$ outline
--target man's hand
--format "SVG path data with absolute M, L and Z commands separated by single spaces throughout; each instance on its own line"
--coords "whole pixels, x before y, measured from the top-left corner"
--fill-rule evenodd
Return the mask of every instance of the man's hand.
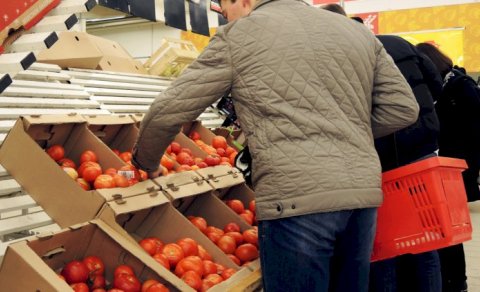
M 151 180 L 152 179 L 159 177 L 162 173 L 162 169 L 160 166 L 156 171 L 150 172 L 148 172 L 148 176 Z

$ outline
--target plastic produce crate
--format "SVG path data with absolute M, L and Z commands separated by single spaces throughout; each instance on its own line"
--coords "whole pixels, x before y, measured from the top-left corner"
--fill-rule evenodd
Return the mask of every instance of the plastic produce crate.
M 472 229 L 463 180 L 462 173 L 467 167 L 465 160 L 442 157 L 433 157 L 417 162 L 383 173 L 382 186 L 384 193 L 384 202 L 378 210 L 377 229 L 371 261 L 376 261 L 390 258 L 404 254 L 415 254 L 430 251 L 460 243 L 471 239 Z

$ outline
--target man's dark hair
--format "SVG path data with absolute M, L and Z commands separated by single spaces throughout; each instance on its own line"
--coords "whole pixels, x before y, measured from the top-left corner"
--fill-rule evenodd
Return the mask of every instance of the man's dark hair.
M 357 16 L 353 16 L 352 18 L 351 16 L 351 19 L 363 24 L 364 22 L 362 18 Z
M 435 46 L 433 44 L 427 43 L 420 43 L 416 45 L 416 47 L 419 51 L 425 55 L 432 61 L 439 71 L 443 77 L 452 69 L 453 65 L 453 63 L 451 59 L 443 53 Z
M 321 8 L 332 12 L 346 16 L 348 16 L 347 15 L 344 9 L 340 5 L 336 4 L 328 4 L 321 6 Z

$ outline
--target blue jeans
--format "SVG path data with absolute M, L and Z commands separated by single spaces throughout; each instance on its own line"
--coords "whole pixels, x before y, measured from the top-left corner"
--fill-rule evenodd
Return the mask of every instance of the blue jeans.
M 265 292 L 289 291 L 316 291 L 320 292 L 335 291 L 353 291 L 358 292 L 367 291 L 368 287 L 370 260 L 376 226 L 377 208 L 371 208 L 312 214 L 273 220 L 259 221 L 259 234 L 260 254 L 263 284 Z

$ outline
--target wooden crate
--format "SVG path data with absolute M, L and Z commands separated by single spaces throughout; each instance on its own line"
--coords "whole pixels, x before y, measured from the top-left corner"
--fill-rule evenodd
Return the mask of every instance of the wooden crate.
M 182 71 L 198 57 L 199 53 L 192 42 L 174 39 L 166 38 L 163 39 L 159 48 L 145 63 L 144 66 L 148 70 L 151 75 L 155 75 L 169 77 L 176 77 L 180 75 Z

